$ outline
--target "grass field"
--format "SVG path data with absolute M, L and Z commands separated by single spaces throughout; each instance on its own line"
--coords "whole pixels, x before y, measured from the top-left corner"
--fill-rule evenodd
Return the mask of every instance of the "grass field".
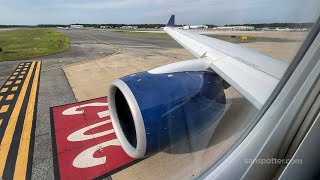
M 0 48 L 2 48 L 3 53 L 0 53 L 0 61 L 4 61 L 24 59 L 29 59 L 45 55 L 48 55 L 56 53 L 65 51 L 69 49 L 69 37 L 59 32 L 49 29 L 16 29 L 18 30 L 2 31 L 0 33 Z

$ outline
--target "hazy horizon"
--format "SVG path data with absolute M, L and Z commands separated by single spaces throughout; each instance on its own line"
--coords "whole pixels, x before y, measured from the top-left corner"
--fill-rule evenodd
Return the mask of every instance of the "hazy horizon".
M 70 24 L 37 24 L 33 25 L 19 24 L 0 24 L 0 26 L 32 26 L 51 25 L 59 25 L 63 26 L 76 25 L 110 25 L 149 25 L 147 24 L 132 24 L 114 23 L 95 23 L 72 23 Z M 284 23 L 291 24 L 298 24 L 315 23 L 313 22 L 293 22 L 295 23 L 289 22 L 271 22 L 269 23 L 252 23 L 252 25 L 257 24 L 280 24 Z M 220 26 L 233 25 L 245 25 L 243 24 L 223 24 Z M 189 23 L 190 24 L 176 24 L 176 26 L 190 25 L 194 25 Z M 164 25 L 167 23 L 150 23 L 150 25 L 155 24 L 159 24 Z M 205 25 L 216 25 L 214 24 L 202 24 Z M 200 24 L 193 24 L 196 25 L 202 25 Z M 250 23 L 249 24 L 250 26 Z

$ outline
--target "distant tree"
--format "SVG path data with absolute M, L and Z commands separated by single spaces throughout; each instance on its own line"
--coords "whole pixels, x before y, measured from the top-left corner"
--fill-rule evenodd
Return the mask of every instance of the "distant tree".
M 306 23 L 269 23 L 253 24 L 233 24 L 223 25 L 226 26 L 252 26 L 256 28 L 262 28 L 267 27 L 274 28 L 278 27 L 285 28 L 295 29 L 296 28 L 305 28 L 310 29 L 313 25 L 315 23 L 311 23 L 310 22 Z

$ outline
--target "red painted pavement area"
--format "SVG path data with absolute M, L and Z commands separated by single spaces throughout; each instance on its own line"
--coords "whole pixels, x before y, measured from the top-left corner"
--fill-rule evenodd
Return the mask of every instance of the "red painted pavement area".
M 108 110 L 107 101 L 107 97 L 77 103 L 65 105 L 51 108 L 53 145 L 54 149 L 55 171 L 56 178 L 60 177 L 60 179 L 93 179 L 111 173 L 135 160 L 127 155 L 121 147 L 117 139 L 112 126 Z

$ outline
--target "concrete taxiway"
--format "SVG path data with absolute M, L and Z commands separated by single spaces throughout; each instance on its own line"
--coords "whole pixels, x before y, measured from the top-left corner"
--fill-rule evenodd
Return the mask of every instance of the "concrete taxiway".
M 158 66 L 183 60 L 193 59 L 193 57 L 177 43 L 169 37 L 131 35 L 108 31 L 80 30 L 60 30 L 70 36 L 70 51 L 62 53 L 39 58 L 42 62 L 42 66 L 39 84 L 37 115 L 35 123 L 34 149 L 31 174 L 31 179 L 54 179 L 54 167 L 50 115 L 50 107 L 73 103 L 80 101 L 106 96 L 108 84 L 115 79 L 128 74 L 151 69 Z M 191 179 L 198 175 L 224 152 L 232 143 L 236 141 L 242 130 L 249 121 L 248 114 L 254 115 L 256 110 L 234 90 L 231 88 L 226 91 L 227 96 L 230 97 L 228 112 L 215 131 L 209 131 L 190 141 L 184 142 L 167 151 L 158 154 L 112 175 L 112 179 L 121 179 L 125 178 L 140 179 L 150 178 L 154 179 L 169 178 L 177 179 L 182 177 Z M 242 44 L 274 57 L 290 61 L 301 43 L 284 44 L 277 42 L 257 42 Z M 29 62 L 30 60 L 0 62 L 0 85 L 4 84 L 19 64 Z M 198 147 L 199 138 L 204 143 Z M 213 134 L 215 138 L 211 138 Z
M 175 179 L 192 179 L 200 174 L 224 153 L 238 138 L 246 125 L 249 124 L 251 117 L 254 116 L 257 110 L 246 100 L 231 87 L 225 91 L 229 104 L 228 108 L 218 127 L 214 127 L 193 139 L 182 142 L 164 152 L 159 153 L 134 165 L 112 175 L 113 179 Z M 64 68 L 67 77 L 75 95 L 78 101 L 86 100 L 107 95 L 108 86 L 113 80 L 135 72 L 144 71 L 163 65 L 183 60 L 193 59 L 192 55 L 179 47 L 142 49 L 129 47 L 125 44 L 118 43 L 119 47 L 123 48 L 123 53 L 108 58 L 104 58 L 98 61 L 86 63 L 85 65 L 81 65 Z M 252 48 L 268 55 L 290 62 L 302 42 L 255 42 L 253 43 L 242 43 L 241 45 Z M 134 36 L 130 35 L 134 37 L 142 37 L 138 35 Z M 276 37 L 281 39 L 281 36 Z

